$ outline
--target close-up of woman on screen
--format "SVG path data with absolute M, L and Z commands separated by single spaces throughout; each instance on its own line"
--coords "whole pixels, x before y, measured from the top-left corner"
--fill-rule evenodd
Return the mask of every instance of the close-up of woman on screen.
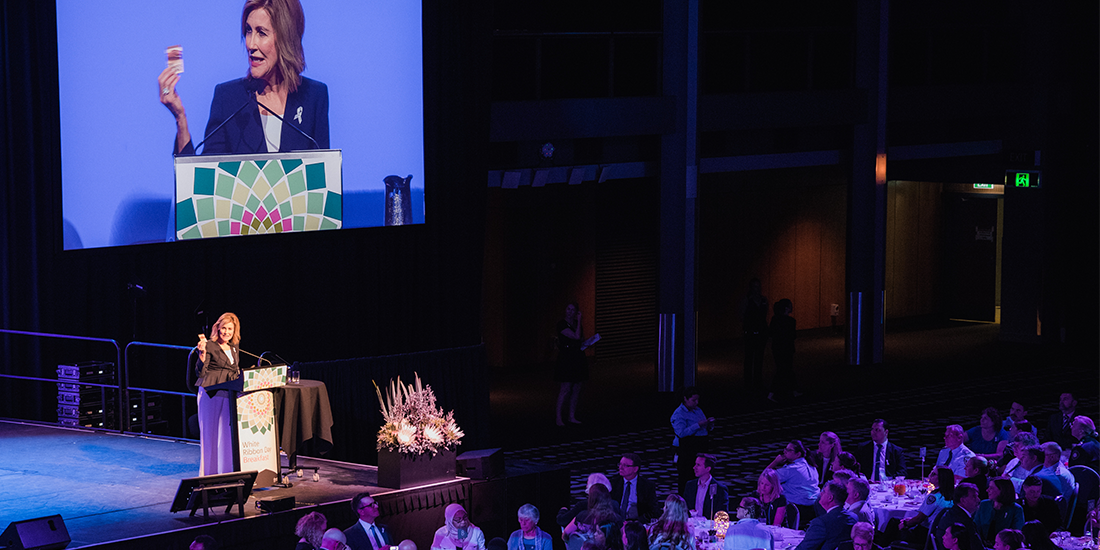
M 329 148 L 328 91 L 326 84 L 301 76 L 306 66 L 302 41 L 306 19 L 299 0 L 248 0 L 243 7 L 241 18 L 241 32 L 248 62 L 248 71 L 245 77 L 218 84 L 215 88 L 207 126 L 199 145 L 205 142 L 204 154 L 263 153 Z M 194 155 L 198 146 L 193 143 L 183 102 L 175 88 L 182 75 L 182 63 L 171 63 L 158 77 L 159 100 L 174 116 L 177 128 L 173 154 Z

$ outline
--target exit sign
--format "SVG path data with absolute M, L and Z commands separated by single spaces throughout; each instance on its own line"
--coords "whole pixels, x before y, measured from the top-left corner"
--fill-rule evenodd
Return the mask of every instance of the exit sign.
M 973 186 L 976 189 L 994 189 L 996 185 L 989 183 L 974 183 Z
M 1028 171 L 1006 170 L 1005 185 L 1010 187 L 1031 188 L 1041 188 L 1041 171 Z

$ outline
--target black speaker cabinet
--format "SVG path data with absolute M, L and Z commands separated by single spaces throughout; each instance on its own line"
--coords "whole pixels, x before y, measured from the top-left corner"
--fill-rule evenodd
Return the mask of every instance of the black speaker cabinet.
M 505 470 L 503 453 L 500 448 L 464 452 L 457 457 L 457 475 L 475 479 L 489 479 L 503 475 Z
M 0 537 L 0 546 L 12 550 L 58 550 L 64 548 L 72 541 L 62 518 L 59 514 L 35 519 L 13 522 L 8 526 Z

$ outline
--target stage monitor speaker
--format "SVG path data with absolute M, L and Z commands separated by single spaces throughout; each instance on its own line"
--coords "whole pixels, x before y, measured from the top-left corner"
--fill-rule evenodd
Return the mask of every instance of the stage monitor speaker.
M 257 507 L 264 513 L 273 513 L 293 509 L 295 506 L 295 496 L 286 496 L 284 497 L 275 497 L 261 498 L 256 500 Z
M 489 449 L 465 452 L 457 457 L 457 475 L 475 479 L 489 479 L 503 475 L 505 470 L 503 454 L 501 448 Z
M 10 550 L 52 550 L 65 548 L 71 541 L 70 537 L 61 515 L 54 515 L 35 519 L 13 522 L 5 530 L 0 536 L 0 546 Z

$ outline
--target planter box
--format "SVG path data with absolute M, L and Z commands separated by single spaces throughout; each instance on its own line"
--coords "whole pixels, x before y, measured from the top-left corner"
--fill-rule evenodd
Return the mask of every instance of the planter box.
M 382 449 L 378 454 L 378 486 L 401 489 L 425 484 L 453 480 L 456 476 L 456 459 L 454 451 L 449 450 L 443 451 L 433 456 L 429 453 L 422 455 L 410 455 Z

